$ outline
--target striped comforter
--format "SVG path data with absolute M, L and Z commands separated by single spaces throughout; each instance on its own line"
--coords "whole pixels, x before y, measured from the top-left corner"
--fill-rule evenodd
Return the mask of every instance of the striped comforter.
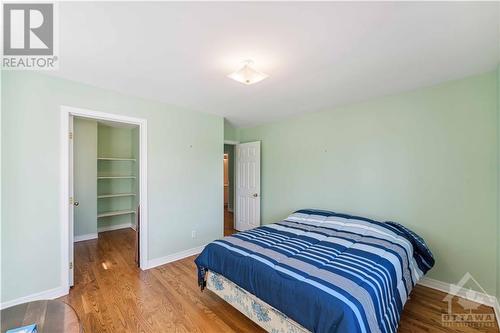
M 283 221 L 236 234 L 210 243 L 195 260 L 199 271 L 199 282 L 203 289 L 206 270 L 210 270 L 222 275 L 313 332 L 396 332 L 403 307 L 414 285 L 434 264 L 434 259 L 423 239 L 402 225 L 392 222 L 383 223 L 360 217 L 319 210 L 299 210 Z

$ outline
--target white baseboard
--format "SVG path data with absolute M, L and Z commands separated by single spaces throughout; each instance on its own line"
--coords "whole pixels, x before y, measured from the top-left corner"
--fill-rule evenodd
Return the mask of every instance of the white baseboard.
M 115 230 L 130 228 L 134 230 L 135 232 L 135 225 L 130 223 L 125 224 L 115 225 L 110 226 L 100 227 L 98 228 L 98 232 L 112 231 Z M 98 234 L 96 233 L 92 233 L 90 234 L 80 235 L 74 237 L 74 242 L 77 242 L 89 240 L 98 238 Z
M 98 229 L 98 233 L 99 232 L 111 231 L 116 230 L 128 228 L 133 228 L 131 229 L 135 230 L 135 224 L 127 223 L 125 224 L 115 225 L 99 227 Z
M 483 301 L 478 303 L 482 304 L 493 308 L 495 315 L 497 323 L 500 327 L 500 307 L 499 300 L 494 296 L 485 293 L 474 291 L 471 293 L 472 290 L 467 288 L 461 288 L 453 294 L 457 296 L 471 301 L 478 302 L 477 297 L 478 295 Z M 427 287 L 441 291 L 445 293 L 450 293 L 451 290 L 457 290 L 456 285 L 425 277 L 424 277 L 417 283 L 423 286 Z M 475 294 L 476 298 L 474 296 Z
M 90 233 L 92 234 L 87 234 L 76 236 L 74 236 L 74 242 L 77 242 L 89 240 L 98 238 L 98 234 L 96 233 Z
M 201 246 L 182 251 L 169 255 L 162 257 L 149 260 L 148 261 L 146 269 L 150 269 L 159 266 L 175 261 L 194 255 L 198 254 L 203 250 L 205 246 L 203 246 L 205 245 Z
M 418 282 L 418 284 L 427 287 L 441 291 L 447 293 L 450 291 L 451 285 L 452 284 L 433 279 L 426 277 L 422 277 Z
M 495 308 L 498 302 L 495 296 L 490 295 L 482 292 L 474 291 L 470 289 L 466 288 L 459 288 L 454 294 L 459 297 L 472 301 L 477 302 L 477 298 L 472 297 L 475 296 L 480 296 L 481 299 L 484 300 L 481 304 L 491 307 Z M 447 293 L 450 293 L 450 291 L 455 289 L 458 287 L 456 285 L 425 277 L 423 277 L 418 283 L 418 284 Z
M 496 319 L 497 321 L 497 325 L 500 326 L 500 305 L 498 297 L 495 302 L 494 308 L 495 312 Z
M 44 291 L 25 296 L 12 300 L 0 303 L 0 309 L 4 309 L 20 304 L 34 301 L 38 300 L 53 299 L 69 294 L 69 288 L 61 287 L 56 287 L 58 288 L 51 289 Z

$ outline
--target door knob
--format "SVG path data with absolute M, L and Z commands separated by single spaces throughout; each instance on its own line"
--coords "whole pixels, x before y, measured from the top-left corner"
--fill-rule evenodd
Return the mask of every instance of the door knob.
M 74 204 L 75 207 L 78 207 L 79 206 L 79 202 L 77 201 L 75 201 Z
M 253 196 L 254 197 L 258 197 L 258 193 L 254 193 Z

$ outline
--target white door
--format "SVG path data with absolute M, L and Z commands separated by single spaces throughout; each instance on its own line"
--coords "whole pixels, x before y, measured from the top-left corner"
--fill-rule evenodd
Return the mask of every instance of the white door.
M 69 169 L 69 209 L 69 249 L 69 285 L 72 286 L 74 285 L 74 245 L 74 205 L 75 201 L 74 196 L 74 170 L 73 141 L 74 131 L 73 120 L 73 116 L 70 116 L 69 119 Z
M 235 229 L 240 231 L 247 230 L 260 226 L 260 141 L 245 143 L 236 145 L 236 157 L 235 161 L 236 167 L 236 175 L 235 188 L 236 192 L 235 213 Z

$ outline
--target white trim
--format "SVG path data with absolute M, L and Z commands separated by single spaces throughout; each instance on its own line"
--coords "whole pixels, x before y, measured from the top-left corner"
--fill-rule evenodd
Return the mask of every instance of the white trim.
M 169 263 L 194 255 L 199 254 L 204 249 L 205 245 L 204 245 L 197 247 L 178 252 L 173 254 L 158 258 L 153 259 L 148 261 L 147 269 L 149 269 Z
M 240 143 L 239 141 L 229 140 L 224 140 L 224 144 L 233 145 L 239 144 Z
M 74 236 L 74 240 L 75 244 L 77 242 L 90 240 L 98 238 L 98 234 L 96 233 L 89 233 L 91 234 L 87 234 L 76 236 Z
M 115 230 L 131 228 L 131 229 L 136 230 L 135 225 L 136 224 L 129 223 L 125 223 L 127 224 L 123 224 L 107 226 L 100 227 L 96 230 L 99 232 L 113 231 Z M 98 233 L 89 233 L 91 234 L 87 234 L 76 236 L 74 236 L 74 240 L 75 244 L 77 242 L 95 239 L 98 238 Z
M 485 302 L 481 302 L 481 304 L 491 307 L 495 307 L 497 301 L 495 296 L 490 295 L 482 292 L 474 291 L 470 289 L 466 288 L 461 288 L 457 289 L 457 285 L 444 282 L 426 277 L 424 277 L 417 283 L 423 286 L 438 290 L 444 292 L 448 294 L 453 290 L 453 296 L 460 297 L 471 301 L 478 302 L 474 296 L 480 296 L 480 298 L 486 300 Z
M 53 299 L 61 297 L 67 294 L 70 288 L 62 287 L 55 288 L 40 292 L 25 296 L 1 303 L 0 305 L 0 309 L 4 309 L 20 304 L 34 301 L 38 300 Z
M 447 293 L 449 293 L 452 284 L 433 279 L 426 277 L 422 277 L 418 282 L 418 284 L 423 286 L 441 291 Z
M 71 133 L 70 140 L 67 141 L 68 156 L 68 165 L 66 165 L 66 170 L 68 170 L 69 180 L 69 197 L 72 198 L 68 206 L 66 213 L 68 217 L 68 231 L 69 235 L 68 241 L 69 247 L 68 262 L 74 262 L 74 217 L 75 211 L 74 200 L 75 196 L 74 189 L 74 142 L 73 138 L 74 130 L 74 118 L 69 116 L 68 127 L 68 132 Z M 74 285 L 74 265 L 70 265 L 68 275 L 69 285 L 70 287 Z
M 457 290 L 457 285 L 444 282 L 426 277 L 424 277 L 417 283 L 420 285 L 441 291 L 445 293 L 449 294 L 452 289 L 454 292 L 454 296 L 463 298 L 474 302 L 478 302 L 477 298 L 468 295 L 480 296 L 480 298 L 485 300 L 485 302 L 479 302 L 482 304 L 493 308 L 495 313 L 497 323 L 500 327 L 500 307 L 498 299 L 494 296 L 485 293 L 474 291 L 471 293 L 467 293 L 473 290 L 466 288 L 461 288 Z
M 135 230 L 135 225 L 131 223 L 125 223 L 127 224 L 112 225 L 108 226 L 98 227 L 98 232 L 103 232 L 116 230 L 130 228 L 134 230 Z
M 500 326 L 500 304 L 498 298 L 497 298 L 493 307 L 494 309 L 497 322 L 497 325 Z
M 75 116 L 92 119 L 119 122 L 133 124 L 139 126 L 139 138 L 140 142 L 139 165 L 140 185 L 139 187 L 141 207 L 140 212 L 141 225 L 140 240 L 140 266 L 144 271 L 148 264 L 147 260 L 148 256 L 148 209 L 147 186 L 147 120 L 145 119 L 126 116 L 61 105 L 60 149 L 60 171 L 61 175 L 60 192 L 60 211 L 61 233 L 61 287 L 69 291 L 69 246 L 74 245 L 69 243 L 69 221 L 68 210 L 69 186 L 69 155 L 68 148 L 69 142 L 68 131 L 68 127 L 70 116 Z
M 69 112 L 61 112 L 60 131 L 60 172 L 61 176 L 60 191 L 60 206 L 61 240 L 61 256 L 60 261 L 61 287 L 64 286 L 69 290 L 70 279 L 69 276 L 69 262 L 70 258 L 69 251 L 70 251 L 69 247 L 74 245 L 70 244 L 70 236 L 68 204 L 70 194 L 69 189 L 70 176 L 69 173 L 69 145 L 68 141 L 69 125 Z

